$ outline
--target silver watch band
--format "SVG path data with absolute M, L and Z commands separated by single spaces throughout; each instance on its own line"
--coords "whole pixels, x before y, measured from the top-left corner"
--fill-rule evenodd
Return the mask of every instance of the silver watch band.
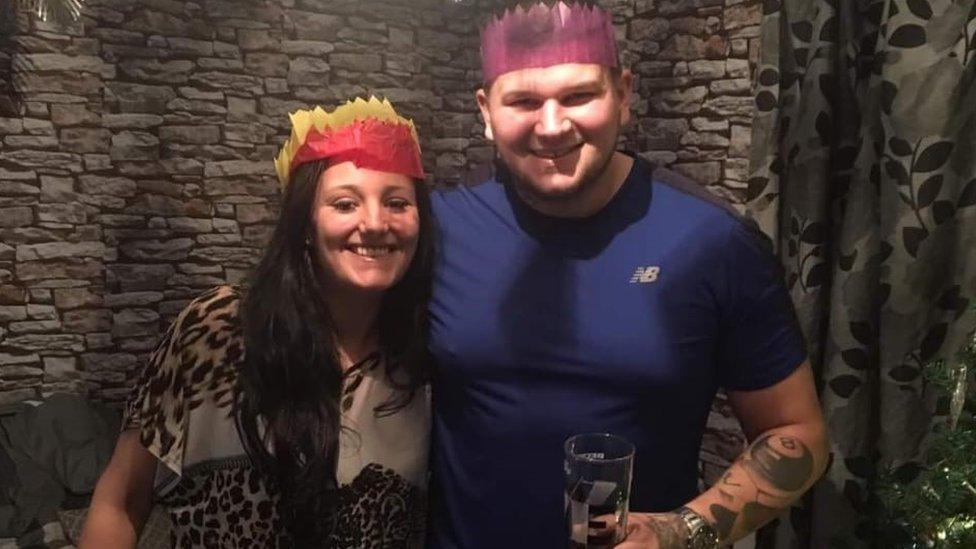
M 687 507 L 681 507 L 677 512 L 678 516 L 682 519 L 689 532 L 686 545 L 687 549 L 717 549 L 719 540 L 717 534 L 714 529 L 703 517 L 693 510 Z

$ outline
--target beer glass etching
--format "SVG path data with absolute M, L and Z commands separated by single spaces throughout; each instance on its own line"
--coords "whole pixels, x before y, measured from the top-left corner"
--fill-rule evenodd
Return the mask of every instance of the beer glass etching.
M 634 446 L 622 437 L 604 433 L 574 435 L 565 442 L 565 512 L 569 540 L 568 547 L 572 549 L 600 549 L 612 547 L 625 538 L 634 452 Z

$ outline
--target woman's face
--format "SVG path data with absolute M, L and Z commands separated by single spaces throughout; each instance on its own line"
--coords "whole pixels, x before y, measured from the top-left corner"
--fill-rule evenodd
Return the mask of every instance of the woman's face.
M 404 175 L 358 168 L 351 162 L 342 162 L 328 166 L 320 178 L 312 210 L 313 244 L 315 255 L 325 275 L 329 289 L 382 292 L 394 285 L 408 269 L 417 247 L 420 223 L 413 180 Z

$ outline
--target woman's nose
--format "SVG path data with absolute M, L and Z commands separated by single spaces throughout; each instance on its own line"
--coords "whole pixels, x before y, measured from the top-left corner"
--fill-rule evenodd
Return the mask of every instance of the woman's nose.
M 383 208 L 379 207 L 373 207 L 369 206 L 362 209 L 363 215 L 360 220 L 359 230 L 363 232 L 384 232 L 389 230 L 389 223 Z

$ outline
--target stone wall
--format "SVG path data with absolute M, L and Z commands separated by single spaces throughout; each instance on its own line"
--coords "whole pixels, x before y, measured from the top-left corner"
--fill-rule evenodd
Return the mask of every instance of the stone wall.
M 277 212 L 277 185 L 270 160 L 289 131 L 287 112 L 314 103 L 330 104 L 351 96 L 371 93 L 387 97 L 422 128 L 426 166 L 436 179 L 449 182 L 459 178 L 466 158 L 490 158 L 491 148 L 469 139 L 481 133 L 470 92 L 477 75 L 474 9 L 433 0 L 355 1 L 334 0 L 250 1 L 99 0 L 88 2 L 83 22 L 64 30 L 20 16 L 18 34 L 5 46 L 21 110 L 0 118 L 0 402 L 58 390 L 85 392 L 101 400 L 122 400 L 154 340 L 189 299 L 210 286 L 241 279 L 258 257 Z
M 629 138 L 629 145 L 656 163 L 671 166 L 733 202 L 741 203 L 748 172 L 748 152 L 753 105 L 751 73 L 758 56 L 758 40 L 761 3 L 751 0 L 623 0 L 616 2 L 620 34 L 626 29 L 626 52 L 630 66 L 637 78 L 636 87 L 639 97 L 635 107 L 637 122 Z
M 373 93 L 387 97 L 418 123 L 432 184 L 454 184 L 470 166 L 492 159 L 471 94 L 478 84 L 477 27 L 494 0 L 89 0 L 82 22 L 66 29 L 32 20 L 22 13 L 0 25 L 9 34 L 0 47 L 0 72 L 8 76 L 0 92 L 0 162 L 0 404 L 64 389 L 108 401 L 122 400 L 158 335 L 189 299 L 212 285 L 240 280 L 259 255 L 277 212 L 277 187 L 270 160 L 288 131 L 287 112 L 313 103 L 330 104 L 349 96 Z M 623 145 L 660 164 L 670 165 L 736 202 L 745 184 L 751 108 L 750 75 L 756 54 L 760 5 L 756 0 L 607 0 L 602 4 L 613 10 L 626 64 L 636 73 L 635 122 L 623 139 Z M 725 413 L 715 413 L 706 439 L 706 470 L 741 443 Z

